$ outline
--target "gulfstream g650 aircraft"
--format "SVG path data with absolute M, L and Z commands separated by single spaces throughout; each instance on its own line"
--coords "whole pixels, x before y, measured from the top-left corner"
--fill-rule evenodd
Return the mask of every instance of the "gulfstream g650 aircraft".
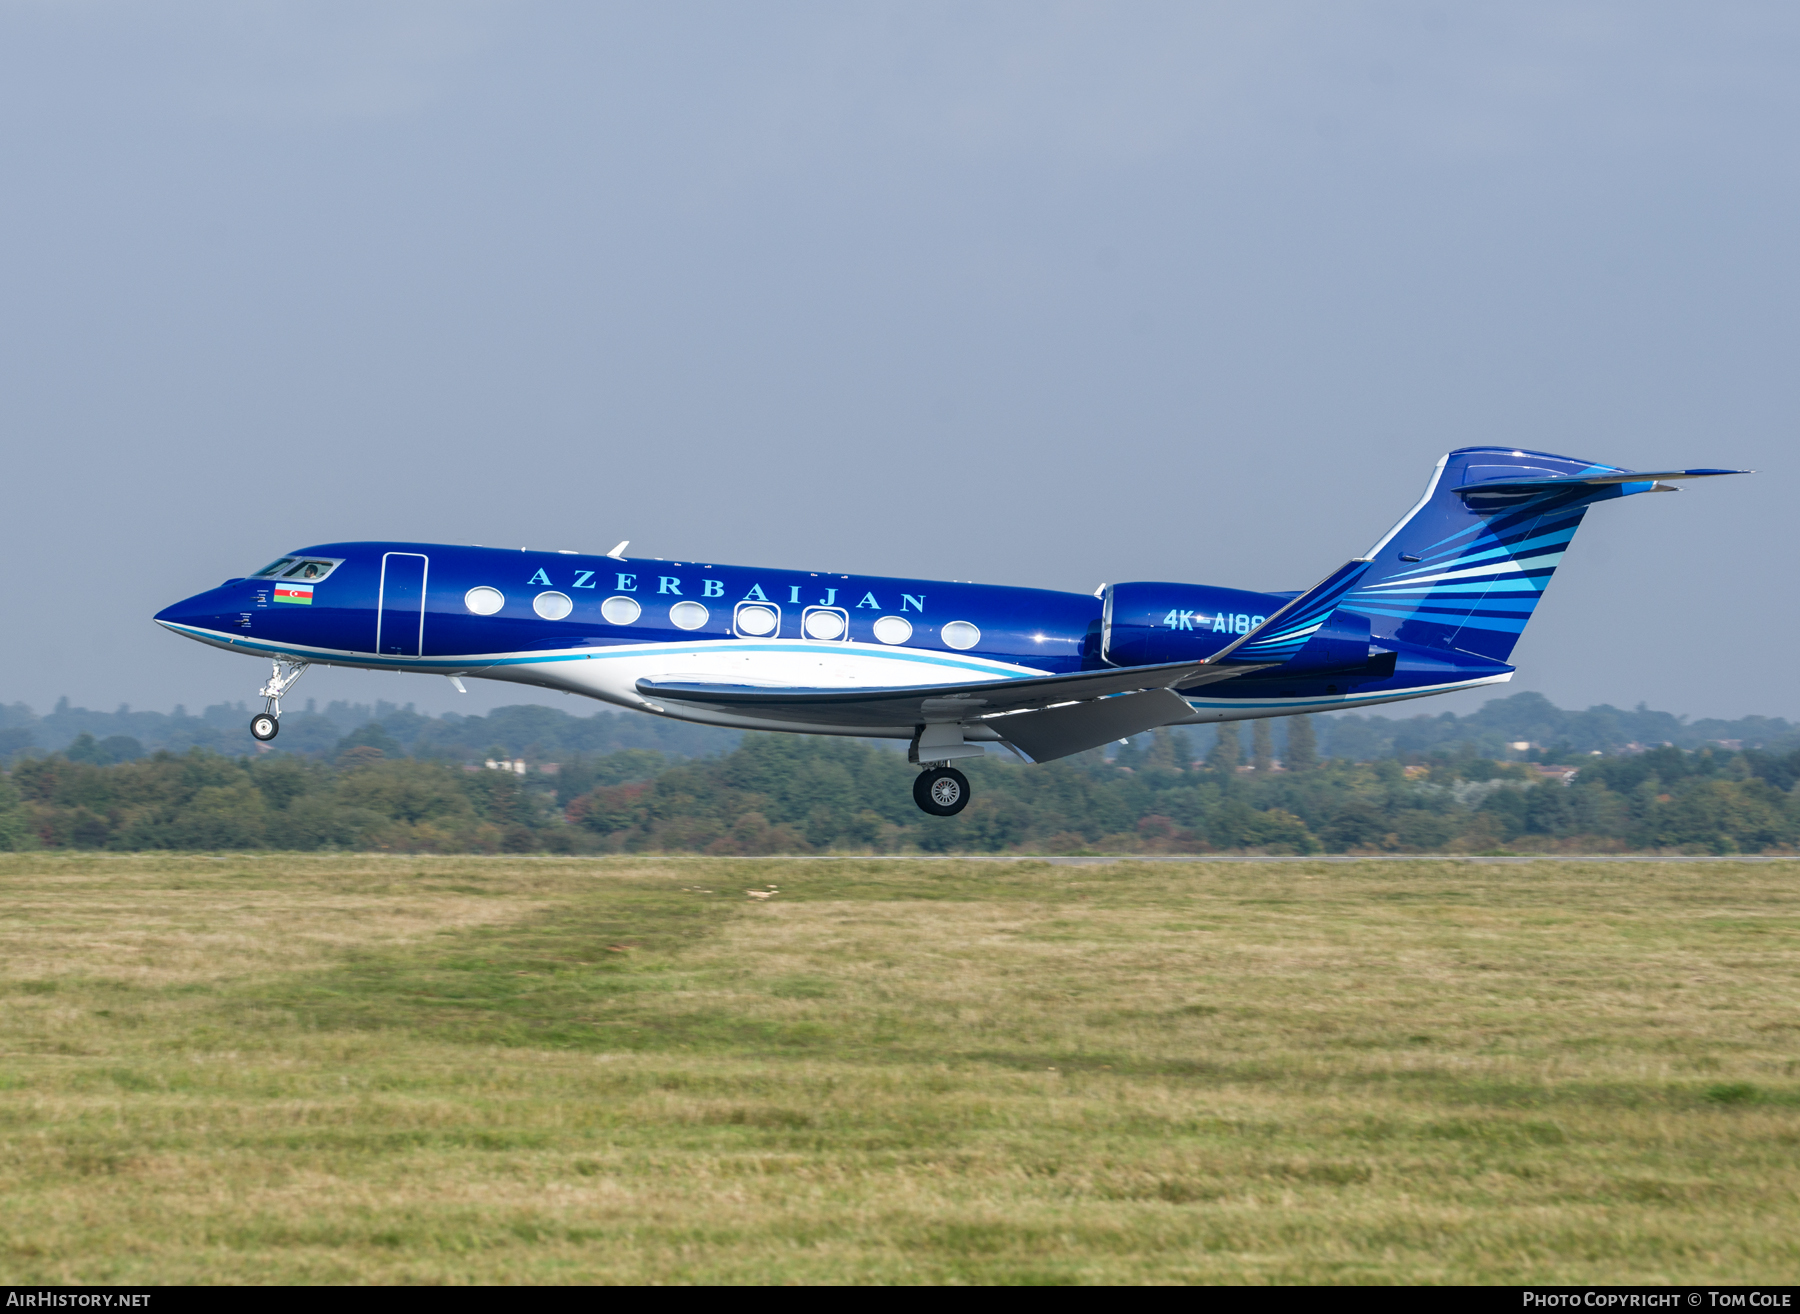
M 418 673 L 503 680 L 574 693 L 659 715 L 719 726 L 910 740 L 918 806 L 935 816 L 959 813 L 969 798 L 968 780 L 950 764 L 999 743 L 1031 761 L 1049 761 L 1159 726 L 1289 715 L 1403 700 L 1509 680 L 1507 659 L 1589 506 L 1599 502 L 1673 487 L 1665 481 L 1737 473 L 1730 470 L 1631 471 L 1539 452 L 1474 447 L 1444 456 L 1417 505 L 1372 547 L 1305 592 L 1261 593 L 1179 582 L 1104 584 L 1095 594 L 626 558 L 623 543 L 605 556 L 393 542 L 351 542 L 308 547 L 161 611 L 156 622 L 198 641 L 274 661 L 251 732 L 264 741 L 278 734 L 281 698 L 312 663 Z

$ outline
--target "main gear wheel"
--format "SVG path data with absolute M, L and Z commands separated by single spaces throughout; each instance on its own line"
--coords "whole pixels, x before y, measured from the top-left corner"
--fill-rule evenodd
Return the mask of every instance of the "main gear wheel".
M 948 767 L 938 767 L 921 772 L 915 780 L 913 791 L 915 802 L 920 809 L 930 815 L 943 817 L 954 816 L 965 808 L 970 796 L 970 787 L 967 778 L 958 770 Z

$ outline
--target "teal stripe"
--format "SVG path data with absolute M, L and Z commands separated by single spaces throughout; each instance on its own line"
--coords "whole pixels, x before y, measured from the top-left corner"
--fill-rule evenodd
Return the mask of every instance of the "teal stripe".
M 674 645 L 639 645 L 621 649 L 566 650 L 533 656 L 495 657 L 472 655 L 457 659 L 384 658 L 297 645 L 269 644 L 222 633 L 165 623 L 169 628 L 190 636 L 224 640 L 230 645 L 270 654 L 317 654 L 316 659 L 345 665 L 390 668 L 396 667 L 424 672 L 537 664 L 650 655 L 658 651 L 681 653 L 696 649 Z M 941 669 L 967 670 L 999 678 L 1032 679 L 1048 672 L 1021 673 L 969 660 L 940 658 L 918 653 L 866 647 L 850 651 L 855 655 L 878 655 L 884 659 L 921 663 Z M 707 644 L 729 644 L 731 652 L 773 652 L 817 654 L 821 647 L 812 644 L 748 643 L 740 640 L 718 639 Z
M 1503 616 L 1491 615 L 1475 610 L 1481 604 L 1477 603 L 1467 611 L 1434 609 L 1426 612 L 1403 612 L 1363 606 L 1359 610 L 1406 620 L 1422 619 L 1452 628 L 1460 626 L 1521 634 L 1529 618 L 1529 613 L 1512 621 Z
M 1419 584 L 1403 587 L 1383 588 L 1378 592 L 1371 590 L 1359 597 L 1352 595 L 1352 605 L 1360 605 L 1366 602 L 1382 602 L 1399 603 L 1412 598 L 1428 598 L 1432 596 L 1491 592 L 1510 593 L 1530 592 L 1541 594 L 1549 581 L 1549 574 L 1540 577 L 1516 572 L 1472 581 L 1461 581 L 1433 584 Z
M 1452 566 L 1465 567 L 1481 561 L 1505 555 L 1518 556 L 1522 553 L 1536 551 L 1544 547 L 1569 542 L 1576 531 L 1575 526 L 1549 534 L 1481 551 L 1459 555 L 1446 554 L 1438 561 L 1424 565 L 1388 578 L 1397 579 L 1444 570 Z
M 1493 562 L 1477 567 L 1441 570 L 1431 575 L 1416 578 L 1398 577 L 1369 584 L 1366 589 L 1386 591 L 1450 586 L 1454 584 L 1504 579 L 1540 571 L 1554 572 L 1564 554 L 1559 552 L 1504 562 Z

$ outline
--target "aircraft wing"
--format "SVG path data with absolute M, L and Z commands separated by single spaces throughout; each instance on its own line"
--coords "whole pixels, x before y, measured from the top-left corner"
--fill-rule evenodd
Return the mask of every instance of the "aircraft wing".
M 857 729 L 954 722 L 989 726 L 1006 739 L 1010 722 L 1023 726 L 1029 715 L 1145 691 L 1165 691 L 1179 682 L 1185 689 L 1242 674 L 1246 668 L 1210 669 L 1202 661 L 1185 662 L 973 683 L 885 688 L 843 688 L 767 687 L 642 679 L 635 686 L 641 695 L 655 703 L 675 703 L 773 722 L 800 722 Z M 1123 732 L 1128 735 L 1186 714 L 1186 704 L 1172 695 L 1156 704 L 1164 718 Z M 1083 747 L 1092 747 L 1123 735 L 1110 731 Z M 1109 725 L 1119 717 L 1113 713 L 1099 718 Z M 1138 705 L 1138 716 L 1150 708 Z
M 1368 562 L 1356 559 L 1282 606 L 1262 625 L 1207 659 L 1069 674 L 941 686 L 845 689 L 767 687 L 644 679 L 637 682 L 638 692 L 655 703 L 676 703 L 770 722 L 836 726 L 851 730 L 948 723 L 988 729 L 1035 761 L 1052 760 L 1181 719 L 1191 711 L 1180 693 L 1283 663 L 1294 655 L 1327 620 L 1337 600 L 1367 568 Z

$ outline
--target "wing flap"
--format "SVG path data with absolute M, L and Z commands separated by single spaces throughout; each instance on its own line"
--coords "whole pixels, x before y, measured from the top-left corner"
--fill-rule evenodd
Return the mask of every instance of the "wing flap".
M 1162 688 L 998 717 L 986 722 L 1005 740 L 1036 762 L 1055 760 L 1189 717 L 1192 709 L 1178 693 Z

